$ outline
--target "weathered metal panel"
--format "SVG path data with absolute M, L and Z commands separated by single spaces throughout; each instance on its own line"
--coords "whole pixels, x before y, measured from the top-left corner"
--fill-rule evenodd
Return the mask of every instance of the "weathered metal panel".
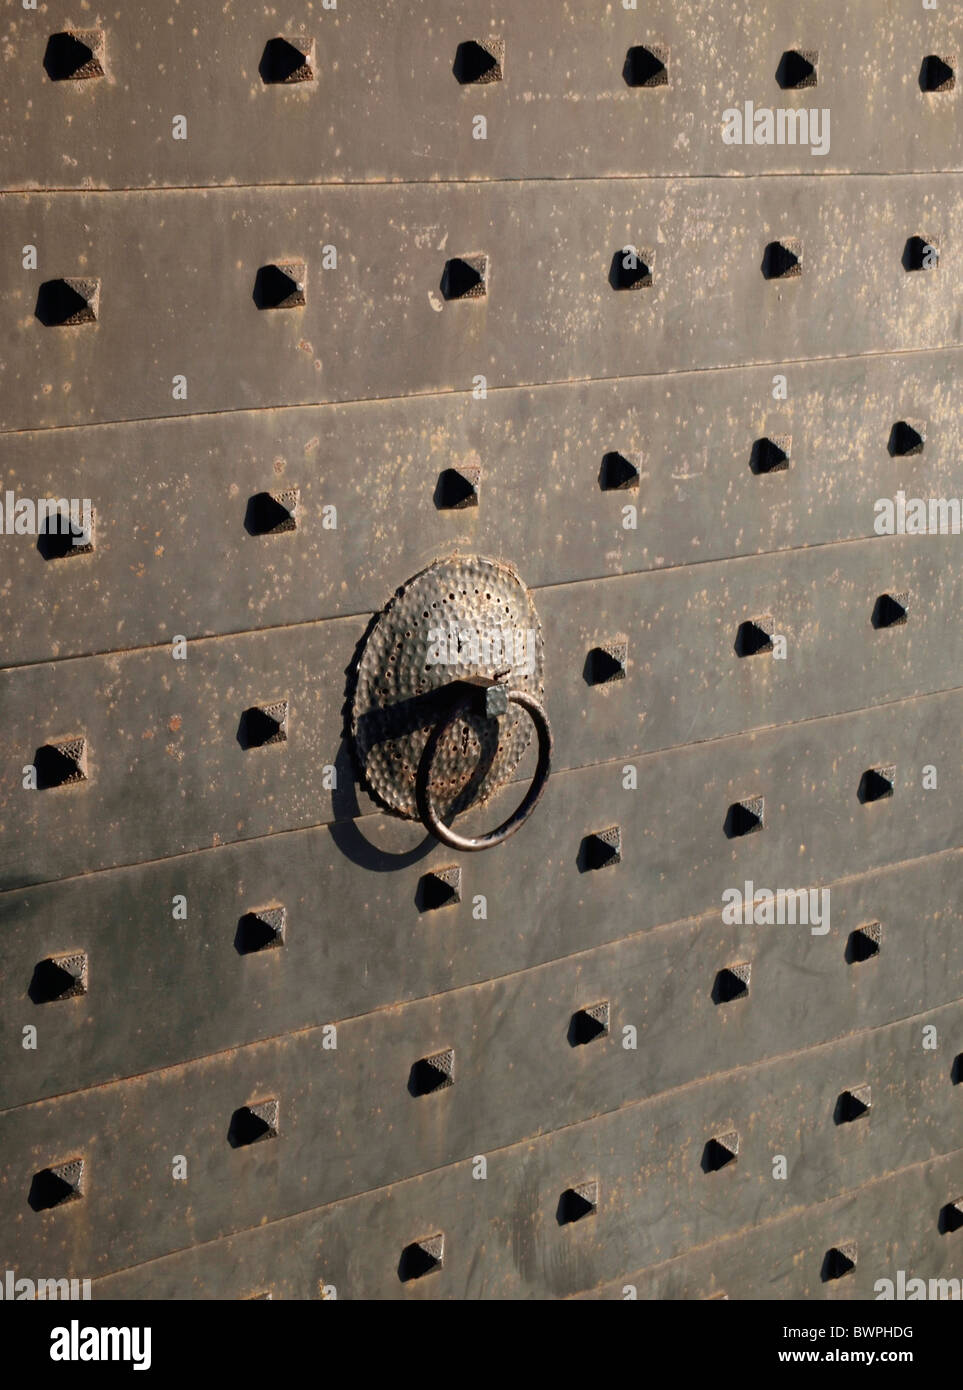
M 223 1135 L 239 1089 L 280 1086 L 280 1044 L 270 1044 L 124 1086 L 103 1088 L 17 1113 L 19 1159 L 4 1166 L 7 1184 L 49 1159 L 49 1136 L 89 1137 L 91 1180 L 87 1199 L 38 1217 L 30 1248 L 98 1276 L 269 1218 L 268 1226 L 248 1239 L 269 1249 L 244 1261 L 252 1291 L 304 1265 L 306 1248 L 323 1252 L 325 1281 L 349 1298 L 398 1296 L 398 1259 L 406 1243 L 436 1232 L 446 1234 L 446 1266 L 424 1284 L 426 1297 L 523 1286 L 528 1296 L 571 1294 L 854 1190 L 960 1148 L 961 1120 L 948 1052 L 960 1035 L 962 1009 L 958 1004 L 761 1066 L 730 1072 L 520 1143 L 504 1139 L 511 1126 L 500 1103 L 487 1110 L 483 1056 L 468 1086 L 416 1101 L 405 1092 L 407 1052 L 393 1059 L 394 1093 L 381 1083 L 390 1057 L 365 1053 L 379 1109 L 367 1119 L 353 1106 L 351 1127 L 339 1130 L 328 1105 L 339 1053 L 318 1054 L 305 1093 L 287 1104 L 289 1146 L 312 1156 L 311 1164 L 285 1164 L 285 1137 L 232 1150 Z M 319 1193 L 359 1191 L 372 1171 L 387 1182 L 418 1165 L 433 1169 L 444 1153 L 445 1167 L 316 1212 L 306 1210 Z M 594 1179 L 599 1183 L 598 1211 L 581 1222 L 557 1221 L 559 1197 L 571 1185 Z M 848 1086 L 869 1084 L 875 1097 L 869 1115 L 845 1125 L 833 1121 L 838 1097 Z M 739 1132 L 738 1159 L 717 1171 L 704 1171 L 704 1149 L 714 1134 Z M 512 1055 L 519 1093 L 530 1076 L 530 1105 L 545 1107 L 532 1048 L 524 1047 Z M 216 1287 L 235 1252 L 200 1252 L 205 1282 Z M 189 1177 L 180 1187 L 165 1180 L 173 1153 L 187 1156 Z M 926 1052 L 921 1045 L 922 1024 L 931 1022 L 946 1041 L 945 1051 Z M 142 1213 L 147 1200 L 163 1203 L 164 1220 L 145 1230 Z M 150 1267 L 114 1281 L 113 1294 L 153 1276 Z M 112 1234 L 109 1251 L 91 1241 L 92 1221 Z M 143 1141 L 135 1166 L 124 1137 L 133 1128 Z M 487 1178 L 472 1179 L 472 1156 L 487 1156 Z M 786 1155 L 790 1177 L 775 1180 L 772 1159 Z M 108 1193 L 96 1188 L 96 1169 L 113 1173 Z M 936 1228 L 938 1209 L 914 1216 Z M 445 1114 L 415 1109 L 437 1101 Z M 504 1094 L 492 1068 L 492 1092 Z
M 0 430 L 15 430 L 227 410 L 472 389 L 479 374 L 493 387 L 770 362 L 791 357 L 830 357 L 960 346 L 961 261 L 953 255 L 953 230 L 963 215 L 961 175 L 897 177 L 571 181 L 446 185 L 109 193 L 7 194 L 0 202 L 0 230 L 7 245 L 38 247 L 38 271 L 27 272 L 9 256 L 0 268 L 0 326 L 9 344 L 0 368 Z M 102 281 L 97 322 L 48 327 L 37 317 L 38 290 L 49 278 L 84 275 Z M 306 264 L 306 301 L 301 308 L 267 310 L 257 306 L 259 268 L 297 259 Z M 488 291 L 482 298 L 449 302 L 441 292 L 447 260 L 481 252 L 489 257 Z M 629 244 L 650 255 L 652 283 L 631 291 L 611 287 L 612 264 Z M 765 248 L 782 236 L 802 240 L 802 273 L 794 278 L 765 278 Z M 904 270 L 907 241 L 916 236 L 941 253 L 930 269 Z M 338 268 L 322 269 L 325 246 L 337 249 Z
M 78 21 L 72 0 L 48 0 L 36 14 L 10 2 L 1 53 L 4 99 L 0 141 L 6 186 L 81 188 L 384 180 L 420 181 L 660 174 L 942 170 L 961 166 L 958 91 L 923 93 L 918 78 L 928 53 L 959 53 L 958 32 L 951 6 L 933 13 L 882 0 L 842 8 L 829 0 L 807 0 L 804 23 L 792 5 L 744 10 L 712 1 L 651 0 L 634 12 L 620 3 L 551 5 L 507 5 L 475 0 L 453 7 L 444 0 L 421 0 L 416 8 L 383 0 L 361 6 L 300 4 L 282 15 L 247 5 L 213 6 L 203 0 L 184 0 L 170 12 L 143 3 L 103 14 L 107 74 L 100 82 L 53 83 L 43 69 L 48 36 Z M 757 107 L 830 108 L 830 138 L 815 159 L 806 145 L 724 145 L 722 113 L 748 99 Z M 266 84 L 259 71 L 266 43 L 282 32 L 314 42 L 314 80 Z M 493 34 L 505 43 L 502 79 L 485 84 L 458 82 L 453 71 L 459 44 Z M 628 49 L 648 43 L 668 49 L 667 82 L 651 87 L 629 86 L 625 72 Z M 776 80 L 781 54 L 799 44 L 819 50 L 817 86 L 783 91 Z M 473 138 L 477 113 L 487 119 L 486 139 Z M 184 136 L 175 139 L 174 114 L 185 114 Z
M 175 629 L 192 638 L 380 609 L 392 585 L 449 550 L 519 557 L 527 584 L 538 586 L 872 536 L 878 498 L 957 494 L 963 430 L 952 385 L 960 369 L 957 352 L 926 352 L 755 368 L 493 391 L 479 402 L 458 394 L 324 408 L 296 408 L 13 434 L 3 441 L 2 487 L 19 497 L 89 498 L 96 517 L 95 549 L 84 557 L 45 561 L 33 536 L 7 536 L 0 557 L 8 606 L 0 661 L 5 665 L 166 642 Z M 296 531 L 252 536 L 247 525 L 252 497 L 293 487 L 301 492 Z M 442 472 L 458 465 L 482 468 L 478 506 L 439 511 L 436 498 Z M 790 437 L 788 468 L 754 474 L 751 461 L 756 440 Z M 602 459 L 617 451 L 640 468 L 637 488 L 602 490 Z M 911 419 L 926 435 L 920 454 L 891 453 L 893 426 Z M 788 400 L 773 400 L 779 374 L 786 376 Z
M 498 983 L 475 990 L 473 1052 L 485 1051 L 492 1076 L 498 1072 L 499 1034 L 483 1042 L 502 1014 L 524 1020 L 547 1095 L 566 1096 L 571 1113 L 584 1113 L 579 1085 L 591 1090 L 590 1109 L 599 1110 L 731 1067 L 824 1043 L 854 1029 L 874 1027 L 956 999 L 963 954 L 956 899 L 962 861 L 956 851 L 819 885 L 812 922 L 778 926 L 723 920 L 721 899 L 705 914 L 658 929 L 640 913 L 624 923 L 612 911 L 583 914 L 571 939 L 545 941 L 532 908 L 543 883 L 533 880 L 528 901 L 514 903 L 489 871 L 462 875 L 462 903 L 419 916 L 414 900 L 418 872 L 441 862 L 438 854 L 399 878 L 410 896 L 382 916 L 376 904 L 341 934 L 324 903 L 352 901 L 363 892 L 364 877 L 317 864 L 315 854 L 265 856 L 251 871 L 253 843 L 234 850 L 29 890 L 4 899 L 5 958 L 0 983 L 12 1023 L 0 1046 L 0 1108 L 11 1107 L 334 1021 L 350 1042 L 364 1028 L 375 1056 L 386 1006 L 437 994 L 438 1037 L 465 1033 L 446 1021 L 466 1006 L 450 994 L 500 974 Z M 89 986 L 85 995 L 37 1006 L 29 997 L 37 963 L 81 946 L 89 958 Z M 239 953 L 238 922 L 261 901 L 282 903 L 286 916 L 283 948 Z M 609 1036 L 586 1046 L 569 1045 L 572 1014 L 599 999 L 610 1002 Z M 713 994 L 719 972 L 739 961 L 751 963 L 750 998 L 718 1003 Z M 874 923 L 879 929 L 878 954 L 860 961 L 851 936 Z M 39 1029 L 39 1047 L 23 1059 L 19 1023 Z M 518 1116 L 530 1113 L 530 1101 L 513 1086 L 503 1103 Z M 187 895 L 187 921 L 170 919 L 175 890 Z M 746 879 L 719 871 L 719 883 L 744 891 Z M 475 890 L 485 890 L 487 917 L 475 920 Z M 635 1030 L 637 1049 L 623 1050 L 626 1026 Z M 632 874 L 633 847 L 627 845 L 627 871 Z

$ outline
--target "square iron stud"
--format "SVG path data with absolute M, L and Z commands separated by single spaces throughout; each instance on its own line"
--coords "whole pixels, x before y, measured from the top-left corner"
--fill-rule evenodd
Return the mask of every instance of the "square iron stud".
M 857 1264 L 857 1244 L 853 1242 L 845 1242 L 830 1248 L 825 1254 L 822 1269 L 822 1282 L 830 1282 L 843 1277 L 851 1272 Z
M 300 488 L 291 488 L 277 492 L 262 492 L 254 495 L 249 499 L 244 525 L 250 535 L 276 535 L 297 530 L 297 516 L 300 503 Z
M 69 30 L 50 35 L 45 52 L 44 67 L 51 81 L 73 81 L 97 78 L 105 76 L 105 35 L 103 30 Z
M 753 796 L 734 803 L 728 809 L 724 829 L 727 838 L 737 838 L 761 831 L 765 828 L 765 798 L 761 796 Z
M 75 784 L 87 780 L 87 741 L 83 735 L 50 743 L 38 749 L 33 759 L 37 777 L 37 786 L 40 790 Z
M 482 253 L 453 257 L 446 262 L 443 273 L 440 288 L 445 300 L 477 299 L 487 296 L 488 274 L 488 256 Z
M 86 953 L 73 953 L 47 958 L 36 965 L 28 992 L 32 1001 L 37 1004 L 53 1002 L 81 996 L 87 993 L 87 982 L 88 960 Z
M 906 624 L 908 617 L 908 609 L 910 598 L 908 590 L 892 594 L 887 593 L 879 596 L 876 601 L 871 618 L 872 625 L 875 630 Z
M 242 916 L 239 921 L 235 938 L 235 946 L 239 954 L 249 954 L 268 949 L 280 948 L 284 943 L 286 927 L 286 910 L 284 906 L 273 906 L 250 911 Z
M 817 82 L 818 50 L 789 50 L 782 54 L 776 73 L 776 81 L 781 89 L 799 89 L 815 87 Z
M 925 436 L 921 422 L 898 421 L 893 424 L 888 441 L 888 451 L 891 457 L 903 457 L 917 455 L 922 453 L 925 445 Z
M 52 1165 L 34 1175 L 27 1201 L 34 1211 L 48 1210 L 79 1199 L 85 1195 L 85 1160 L 79 1157 L 58 1165 Z
M 896 769 L 895 765 L 888 765 L 866 770 L 861 778 L 857 793 L 860 804 L 866 804 L 894 796 Z
M 634 490 L 639 488 L 640 468 L 623 454 L 612 450 L 603 456 L 599 474 L 599 486 L 601 490 Z
M 231 1146 L 235 1148 L 246 1146 L 265 1140 L 277 1138 L 279 1133 L 279 1101 L 275 1098 L 268 1098 L 239 1108 L 232 1116 L 228 1137 Z
M 954 1059 L 950 1070 L 951 1082 L 955 1085 L 963 1085 L 963 1053 L 958 1053 Z
M 454 1083 L 455 1054 L 453 1049 L 448 1049 L 418 1060 L 412 1066 L 409 1078 L 409 1092 L 414 1096 L 424 1096 L 451 1087 Z
M 838 1125 L 850 1123 L 868 1115 L 872 1106 L 871 1086 L 863 1085 L 845 1090 L 838 1096 L 834 1110 L 834 1122 Z
M 579 857 L 579 865 L 582 871 L 595 871 L 621 863 L 621 827 L 616 825 L 600 831 L 588 834 L 581 842 Z
M 788 470 L 791 453 L 792 437 L 788 435 L 776 435 L 757 439 L 753 444 L 750 455 L 750 470 L 756 475 Z
M 570 1224 L 596 1214 L 599 1204 L 599 1180 L 587 1180 L 565 1190 L 560 1196 L 557 1208 L 556 1218 L 559 1225 Z
M 737 656 L 743 658 L 773 651 L 774 620 L 769 614 L 757 618 L 745 621 L 738 626 L 734 647 Z
M 460 903 L 462 899 L 462 871 L 460 866 L 453 865 L 428 872 L 422 876 L 418 888 L 418 895 L 419 910 L 424 911 L 434 910 Z
M 577 1010 L 572 1016 L 569 1031 L 569 1040 L 572 1047 L 586 1045 L 608 1035 L 610 1024 L 610 1008 L 608 1000 Z
M 289 309 L 305 306 L 306 301 L 306 264 L 302 261 L 274 263 L 260 267 L 257 273 L 253 295 L 258 310 Z
M 705 1144 L 703 1151 L 701 1163 L 702 1170 L 707 1173 L 718 1171 L 736 1161 L 738 1156 L 740 1140 L 738 1132 L 730 1131 L 711 1137 Z
M 623 78 L 629 87 L 652 87 L 667 86 L 669 80 L 668 73 L 669 49 L 662 45 L 652 43 L 648 45 L 635 45 L 628 50 L 623 68 Z
M 62 559 L 92 553 L 95 545 L 95 534 L 96 514 L 91 507 L 89 514 L 80 516 L 78 520 L 67 511 L 60 510 L 54 515 L 47 515 L 37 540 L 37 548 L 45 561 Z
M 854 930 L 848 937 L 845 956 L 847 963 L 861 963 L 871 959 L 880 953 L 882 929 L 879 922 L 866 924 Z
M 35 309 L 35 316 L 45 327 L 65 327 L 96 323 L 98 319 L 101 282 L 99 278 L 87 277 L 63 277 L 43 282 L 39 288 Z
M 401 1255 L 398 1271 L 401 1282 L 407 1282 L 418 1279 L 443 1268 L 445 1239 L 442 1232 L 417 1240 L 406 1246 Z
M 446 469 L 440 474 L 435 494 L 435 505 L 439 510 L 460 509 L 479 506 L 481 466 L 463 464 Z
M 261 747 L 286 741 L 287 737 L 288 703 L 286 699 L 249 708 L 242 713 L 237 736 L 242 748 L 246 750 L 257 747 Z
M 590 685 L 599 685 L 625 679 L 627 671 L 627 641 L 611 640 L 591 649 L 587 655 L 584 674 L 586 682 Z
M 748 996 L 750 992 L 751 962 L 744 962 L 731 965 L 720 970 L 715 977 L 712 993 L 713 1002 L 717 1004 L 728 1003 Z
M 958 60 L 956 55 L 927 55 L 922 62 L 919 78 L 919 84 L 921 91 L 929 93 L 945 93 L 955 89 L 955 71 Z
M 316 77 L 315 40 L 302 35 L 274 37 L 267 42 L 259 66 L 260 75 L 264 84 L 296 84 L 313 81 Z
M 963 1196 L 946 1204 L 941 1210 L 939 1218 L 939 1229 L 941 1234 L 951 1233 L 963 1229 Z
M 902 266 L 906 272 L 913 272 L 938 269 L 939 261 L 939 250 L 935 243 L 929 238 L 918 235 L 913 235 L 906 240 L 901 260 Z
M 614 253 L 609 272 L 609 283 L 614 290 L 621 291 L 639 290 L 650 287 L 653 283 L 654 250 L 626 245 Z
M 762 272 L 766 280 L 796 278 L 801 275 L 803 251 L 801 239 L 784 237 L 766 245 L 763 256 Z
M 461 42 L 457 48 L 452 70 L 457 81 L 463 85 L 479 85 L 499 82 L 504 79 L 504 71 L 506 44 L 503 38 L 488 37 L 481 39 L 474 39 Z

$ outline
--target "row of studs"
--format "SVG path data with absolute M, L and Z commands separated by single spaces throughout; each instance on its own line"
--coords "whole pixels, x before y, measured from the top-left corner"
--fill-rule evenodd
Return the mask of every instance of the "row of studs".
M 44 68 L 52 81 L 91 80 L 106 74 L 106 36 L 103 30 L 66 30 L 50 36 L 45 50 Z M 265 84 L 300 84 L 317 80 L 316 41 L 301 34 L 274 37 L 267 42 L 259 64 L 259 74 Z M 465 40 L 457 47 L 451 71 L 460 85 L 487 85 L 505 79 L 506 41 L 501 37 Z M 627 50 L 622 69 L 623 79 L 629 87 L 657 88 L 669 86 L 669 48 L 654 42 L 647 45 L 634 45 Z M 797 49 L 783 51 L 774 78 L 781 90 L 810 89 L 818 84 L 819 50 Z M 921 91 L 930 93 L 946 93 L 955 89 L 956 56 L 928 55 L 922 60 L 918 80 Z
M 67 276 L 44 281 L 39 288 L 34 316 L 46 327 L 73 327 L 98 323 L 100 316 L 101 279 Z M 255 278 L 253 298 L 258 310 L 290 310 L 306 305 L 307 266 L 304 261 L 286 261 L 260 266 Z M 446 301 L 472 300 L 488 297 L 489 257 L 484 253 L 455 256 L 445 263 L 440 283 L 440 292 Z M 614 253 L 608 276 L 609 285 L 616 291 L 642 290 L 654 284 L 654 250 L 625 246 Z M 784 237 L 765 246 L 760 270 L 766 280 L 795 279 L 802 275 L 803 247 L 799 238 Z M 931 239 L 914 234 L 907 239 L 900 261 L 906 273 L 938 268 L 939 249 Z

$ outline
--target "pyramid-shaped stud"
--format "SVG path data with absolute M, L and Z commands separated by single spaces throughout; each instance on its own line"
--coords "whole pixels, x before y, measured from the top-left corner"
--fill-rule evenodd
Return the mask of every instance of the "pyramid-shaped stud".
M 66 30 L 50 36 L 45 50 L 44 67 L 51 81 L 70 81 L 94 79 L 105 76 L 105 35 L 103 30 Z
M 50 742 L 37 750 L 34 757 L 38 789 L 48 789 L 85 782 L 88 774 L 86 737 L 78 736 Z
M 792 435 L 775 435 L 757 439 L 753 444 L 750 455 L 750 468 L 753 474 L 759 475 L 788 470 L 791 453 Z
M 100 278 L 88 277 L 62 277 L 44 282 L 39 288 L 35 312 L 37 318 L 47 327 L 63 327 L 92 324 L 98 321 L 101 283 Z
M 286 910 L 284 906 L 278 905 L 253 910 L 243 915 L 238 924 L 235 944 L 239 954 L 249 954 L 268 949 L 280 948 L 284 943 L 286 927 Z
M 854 930 L 847 939 L 846 957 L 847 963 L 859 963 L 867 961 L 878 955 L 881 948 L 881 938 L 882 930 L 880 922 L 873 922 L 864 925 Z
M 628 50 L 623 68 L 623 78 L 629 87 L 658 87 L 668 85 L 669 78 L 668 74 L 669 48 L 660 44 L 651 43 L 647 45 L 635 45 Z
M 726 1003 L 748 996 L 750 992 L 751 962 L 742 962 L 725 967 L 718 972 L 715 978 L 712 994 L 713 1001 L 717 1004 Z
M 453 257 L 446 262 L 441 280 L 441 293 L 446 300 L 478 299 L 487 296 L 488 274 L 488 257 L 484 254 L 478 253 L 469 255 Z
M 558 1223 L 562 1225 L 576 1222 L 597 1213 L 599 1203 L 599 1180 L 588 1180 L 566 1189 L 560 1196 L 557 1214 Z
M 901 420 L 893 423 L 888 441 L 888 452 L 893 457 L 904 457 L 918 455 L 923 452 L 925 444 L 925 434 L 923 422 Z
M 315 40 L 301 35 L 272 37 L 266 44 L 259 67 L 261 78 L 267 84 L 297 84 L 314 81 L 316 77 Z
M 418 1060 L 412 1067 L 409 1082 L 409 1089 L 412 1095 L 420 1096 L 427 1095 L 452 1086 L 454 1082 L 454 1073 L 455 1055 L 453 1049 L 448 1049 Z
M 306 264 L 301 261 L 287 261 L 261 266 L 257 273 L 254 292 L 255 303 L 260 310 L 291 309 L 300 307 L 306 304 Z
M 639 487 L 640 469 L 637 464 L 618 451 L 610 451 L 603 456 L 599 476 L 599 486 L 602 491 L 617 490 L 634 490 Z
M 279 1101 L 275 1098 L 268 1098 L 240 1107 L 232 1116 L 228 1137 L 232 1147 L 238 1148 L 278 1137 L 279 1131 Z
M 248 749 L 276 744 L 287 740 L 288 700 L 280 700 L 273 702 L 250 707 L 242 714 L 238 737 L 243 748 Z
M 403 1283 L 419 1279 L 442 1268 L 444 1261 L 445 1238 L 443 1233 L 437 1233 L 412 1242 L 403 1250 L 399 1264 L 399 1277 Z
M 879 596 L 876 601 L 871 618 L 872 625 L 876 630 L 907 624 L 910 596 L 908 591 L 902 591 L 897 593 L 886 593 Z
M 614 253 L 609 273 L 609 282 L 611 287 L 618 291 L 636 291 L 651 287 L 654 282 L 654 264 L 655 252 L 650 248 L 639 248 L 632 245 L 626 245 Z
M 628 645 L 625 641 L 611 640 L 591 649 L 586 658 L 585 678 L 590 685 L 599 685 L 625 679 L 627 673 Z
M 734 803 L 728 809 L 724 829 L 727 838 L 737 838 L 763 830 L 765 826 L 765 798 L 761 796 L 750 796 Z
M 922 62 L 919 78 L 919 84 L 922 91 L 932 93 L 947 93 L 955 88 L 955 71 L 958 61 L 956 55 L 927 55 Z
M 291 488 L 282 491 L 257 493 L 249 499 L 245 527 L 251 535 L 274 535 L 297 530 L 300 501 L 300 488 Z
M 78 1157 L 61 1164 L 49 1166 L 34 1175 L 28 1199 L 29 1204 L 34 1211 L 48 1210 L 79 1199 L 85 1195 L 85 1160 Z
M 736 1161 L 739 1151 L 739 1134 L 735 1131 L 729 1131 L 710 1138 L 703 1149 L 702 1166 L 704 1172 L 713 1172 L 718 1171 Z
M 460 866 L 452 865 L 430 871 L 425 874 L 420 881 L 418 895 L 421 911 L 434 910 L 460 903 L 462 899 L 462 872 Z
M 834 1120 L 837 1125 L 850 1123 L 868 1115 L 872 1107 L 871 1087 L 867 1084 L 845 1090 L 838 1096 L 834 1111 Z
M 466 40 L 458 45 L 452 70 L 458 82 L 463 85 L 479 85 L 499 82 L 504 79 L 506 45 L 504 38 L 486 37 L 487 38 Z
M 570 1027 L 570 1041 L 572 1046 L 586 1045 L 607 1035 L 610 1027 L 610 1006 L 607 1000 L 577 1010 L 572 1016 Z
M 887 765 L 866 770 L 862 775 L 857 793 L 860 803 L 865 804 L 894 796 L 896 769 L 895 765 Z
M 599 870 L 621 863 L 621 829 L 618 824 L 586 835 L 581 842 L 579 860 L 582 871 Z
M 843 1277 L 852 1271 L 857 1263 L 857 1246 L 855 1242 L 844 1242 L 831 1247 L 824 1256 L 822 1277 L 824 1282 L 836 1280 Z
M 951 1083 L 954 1085 L 963 1085 L 963 1053 L 960 1053 L 955 1056 L 951 1065 L 950 1072 Z
M 87 993 L 88 959 L 86 953 L 77 953 L 50 957 L 38 963 L 35 968 L 28 994 L 34 1003 L 48 1003 L 81 996 Z
M 913 272 L 938 269 L 939 259 L 939 251 L 937 245 L 931 238 L 921 235 L 913 235 L 906 240 L 901 260 L 904 271 Z
M 770 614 L 741 622 L 737 631 L 734 647 L 737 656 L 743 658 L 773 651 L 773 634 L 776 626 Z
M 95 545 L 96 514 L 93 508 L 77 511 L 64 510 L 61 506 L 55 513 L 48 512 L 43 522 L 38 538 L 37 548 L 46 561 L 63 559 L 92 553 Z
M 767 244 L 764 253 L 761 272 L 767 280 L 797 278 L 801 275 L 803 252 L 801 240 L 797 238 L 785 237 Z
M 818 50 L 789 50 L 782 54 L 776 73 L 777 84 L 783 89 L 802 89 L 816 86 L 818 78 Z
M 946 1204 L 941 1210 L 940 1214 L 939 1227 L 942 1233 L 950 1233 L 963 1229 L 963 1196 Z
M 462 464 L 444 470 L 439 477 L 436 493 L 436 505 L 439 510 L 460 509 L 479 506 L 481 467 L 477 465 Z

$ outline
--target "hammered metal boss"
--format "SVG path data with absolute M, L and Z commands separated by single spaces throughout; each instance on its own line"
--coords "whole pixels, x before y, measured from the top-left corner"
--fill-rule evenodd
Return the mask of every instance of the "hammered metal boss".
M 497 846 L 519 829 L 540 800 L 550 772 L 552 736 L 543 706 L 543 645 L 539 621 L 530 594 L 511 565 L 487 558 L 454 556 L 439 560 L 401 586 L 372 625 L 360 653 L 351 705 L 351 731 L 355 756 L 368 790 L 386 808 L 408 819 L 420 819 L 428 831 L 455 850 L 472 851 Z M 448 824 L 459 812 L 481 804 L 512 779 L 535 730 L 538 746 L 537 766 L 529 789 L 514 813 L 494 830 L 475 838 L 459 835 Z

